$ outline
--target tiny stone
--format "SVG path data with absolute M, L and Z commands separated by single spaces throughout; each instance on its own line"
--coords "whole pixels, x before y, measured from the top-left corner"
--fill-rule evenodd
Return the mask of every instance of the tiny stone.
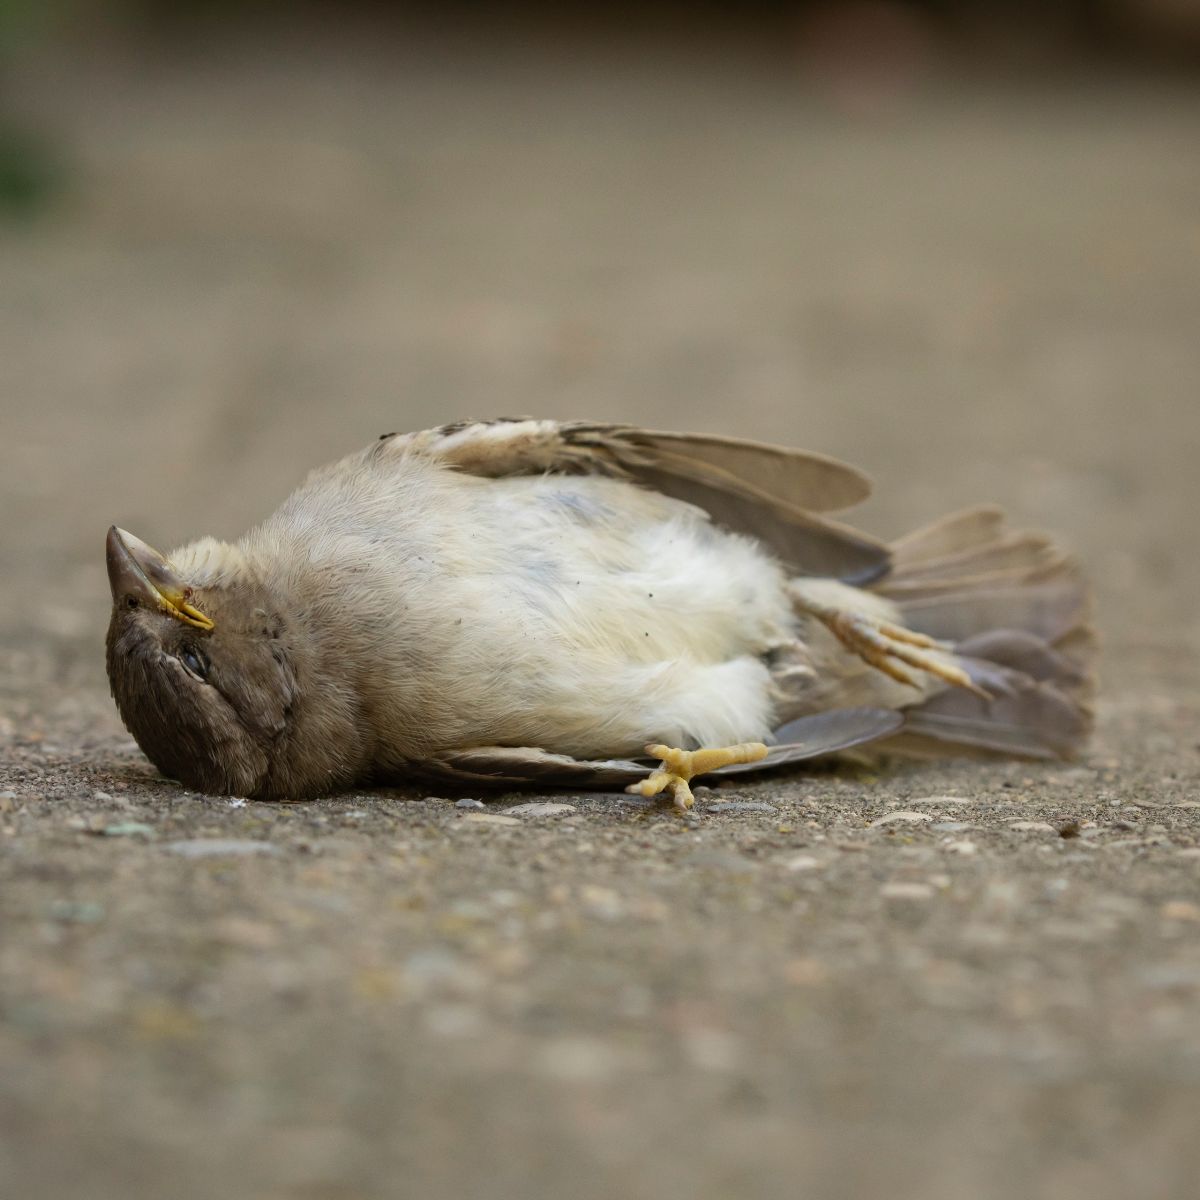
M 106 837 L 140 836 L 150 838 L 154 837 L 156 832 L 153 827 L 141 822 L 130 821 L 116 823 L 108 825 L 97 831 Z
M 762 802 L 740 801 L 713 802 L 705 806 L 705 811 L 711 814 L 724 813 L 760 813 L 770 815 L 776 815 L 778 810 L 775 806 Z
M 113 801 L 114 797 L 110 794 L 101 790 L 95 790 L 93 793 L 93 799 L 98 802 L 105 803 L 109 803 Z
M 932 818 L 930 814 L 904 810 L 898 810 L 887 814 L 871 822 L 869 827 L 876 828 L 891 824 L 919 824 L 931 822 Z
M 786 870 L 793 872 L 800 872 L 818 869 L 823 865 L 821 861 L 815 857 L 805 854 L 798 854 L 785 861 L 783 865 Z
M 530 802 L 516 805 L 505 810 L 506 814 L 529 817 L 541 817 L 565 815 L 576 812 L 576 806 L 567 803 L 549 802 Z
M 180 856 L 193 859 L 226 856 L 245 856 L 261 854 L 274 855 L 279 854 L 279 849 L 271 843 L 258 840 L 196 838 L 198 839 L 184 839 L 165 843 L 164 848 L 169 851 Z
M 1057 833 L 1058 831 L 1055 827 L 1046 822 L 1030 821 L 1018 821 L 1009 824 L 1009 830 L 1016 832 L 1034 832 Z
M 455 805 L 456 809 L 469 810 L 481 810 L 485 807 L 482 801 L 475 799 L 465 798 L 457 801 Z

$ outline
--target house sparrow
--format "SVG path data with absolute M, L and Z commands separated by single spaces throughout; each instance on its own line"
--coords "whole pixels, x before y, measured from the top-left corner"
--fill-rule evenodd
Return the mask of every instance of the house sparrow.
M 619 425 L 506 418 L 389 436 L 311 475 L 272 516 L 233 544 L 202 537 L 165 556 L 114 526 L 106 542 L 113 606 L 107 641 L 107 670 L 120 715 L 161 772 L 199 791 L 274 799 L 300 798 L 421 776 L 471 784 L 612 787 L 667 793 L 686 808 L 694 775 L 762 769 L 873 742 L 904 752 L 969 750 L 1039 757 L 1070 756 L 1087 736 L 1092 648 L 1085 587 L 1075 566 L 1042 535 L 1009 532 L 994 508 L 960 512 L 888 546 L 823 515 L 861 501 L 870 487 L 859 471 L 825 457 L 731 438 L 647 431 Z

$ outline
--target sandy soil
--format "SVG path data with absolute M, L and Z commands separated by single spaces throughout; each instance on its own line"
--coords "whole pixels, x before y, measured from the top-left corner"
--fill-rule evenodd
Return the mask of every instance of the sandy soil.
M 1200 1070 L 1200 712 L 1196 449 L 1200 444 L 1200 96 L 1181 85 L 1115 81 L 914 91 L 883 116 L 839 110 L 782 73 L 727 57 L 533 56 L 510 46 L 348 52 L 335 41 L 320 49 L 201 49 L 172 61 L 45 62 L 23 80 L 30 107 L 65 138 L 78 170 L 59 210 L 2 236 L 0 694 L 0 1193 L 26 1197 L 602 1197 L 1181 1197 L 1195 1194 Z M 692 823 L 608 796 L 503 797 L 483 811 L 417 789 L 280 807 L 189 795 L 157 777 L 120 726 L 103 681 L 103 532 L 113 520 L 164 547 L 202 532 L 233 536 L 276 504 L 306 469 L 388 430 L 501 411 L 595 416 L 774 437 L 854 459 L 880 481 L 861 522 L 889 536 L 952 506 L 988 499 L 1065 534 L 1094 572 L 1107 654 L 1096 745 L 1082 763 L 850 767 L 706 793 Z

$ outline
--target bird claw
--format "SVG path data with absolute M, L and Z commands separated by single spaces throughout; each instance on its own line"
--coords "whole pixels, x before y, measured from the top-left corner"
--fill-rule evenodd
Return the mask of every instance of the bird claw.
M 922 686 L 903 665 L 916 668 L 951 684 L 990 699 L 989 695 L 973 682 L 966 671 L 944 656 L 952 649 L 948 644 L 894 623 L 843 610 L 815 613 L 847 649 L 859 655 L 864 661 L 900 683 L 916 688 Z
M 646 779 L 627 787 L 625 792 L 651 797 L 670 792 L 675 809 L 683 814 L 694 806 L 694 797 L 689 784 L 695 776 L 707 773 L 728 765 L 755 762 L 767 756 L 767 747 L 761 742 L 749 742 L 733 746 L 718 748 L 705 748 L 689 751 L 658 744 L 647 744 L 646 753 L 658 759 L 663 764 Z

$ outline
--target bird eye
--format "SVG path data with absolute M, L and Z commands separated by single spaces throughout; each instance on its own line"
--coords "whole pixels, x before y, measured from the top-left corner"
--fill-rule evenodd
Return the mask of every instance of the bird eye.
M 202 681 L 206 679 L 208 668 L 208 662 L 199 651 L 192 647 L 186 647 L 181 652 L 179 656 L 181 662 L 191 674 Z

